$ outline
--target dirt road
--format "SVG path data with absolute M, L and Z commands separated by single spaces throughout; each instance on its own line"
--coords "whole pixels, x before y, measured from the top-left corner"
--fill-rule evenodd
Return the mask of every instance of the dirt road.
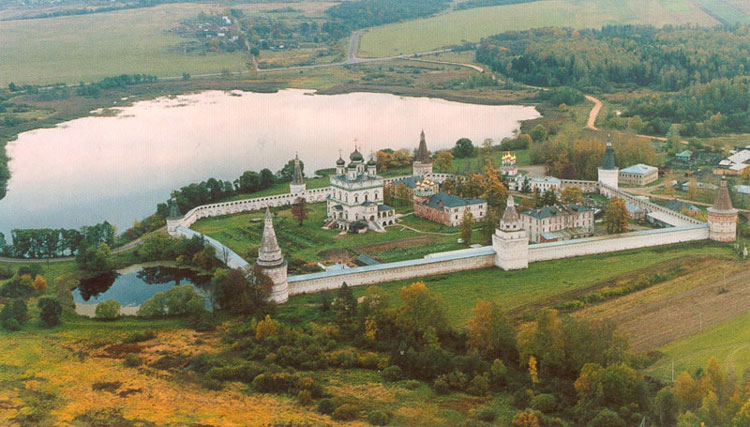
M 589 95 L 585 95 L 586 99 L 595 104 L 589 114 L 588 120 L 586 126 L 583 128 L 596 131 L 599 130 L 595 125 L 596 120 L 600 111 L 602 107 L 602 102 L 596 98 Z

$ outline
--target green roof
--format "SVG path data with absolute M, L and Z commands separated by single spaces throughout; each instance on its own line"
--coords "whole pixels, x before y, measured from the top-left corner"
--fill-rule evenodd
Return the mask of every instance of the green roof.
M 576 212 L 582 212 L 591 211 L 592 209 L 582 206 L 572 204 L 570 205 L 565 205 L 545 206 L 541 208 L 536 208 L 522 213 L 523 215 L 527 215 L 539 219 L 543 219 L 557 216 L 558 215 L 566 213 L 566 209 Z
M 438 209 L 445 208 L 452 208 L 464 206 L 482 204 L 487 202 L 483 199 L 468 199 L 445 193 L 440 192 L 432 195 L 426 203 L 431 207 Z

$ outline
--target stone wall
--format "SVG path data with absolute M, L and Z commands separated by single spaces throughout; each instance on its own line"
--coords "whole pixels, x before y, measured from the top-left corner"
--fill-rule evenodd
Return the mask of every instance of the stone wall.
M 367 285 L 402 280 L 417 279 L 432 275 L 443 274 L 466 270 L 493 267 L 495 253 L 491 246 L 474 249 L 442 254 L 433 254 L 429 258 L 339 270 L 335 271 L 293 276 L 288 278 L 289 288 L 289 295 L 317 292 L 323 290 L 338 289 L 345 282 L 350 286 Z
M 608 236 L 602 236 L 558 242 L 535 244 L 529 246 L 529 262 L 533 262 L 612 252 L 691 241 L 708 239 L 708 224 L 687 226 L 634 232 Z

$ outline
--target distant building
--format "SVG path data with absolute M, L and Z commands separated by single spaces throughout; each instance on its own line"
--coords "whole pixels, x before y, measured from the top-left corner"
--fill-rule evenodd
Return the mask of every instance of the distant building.
M 420 136 L 420 140 L 415 159 L 413 163 L 413 176 L 422 176 L 432 174 L 433 168 L 433 163 L 426 145 L 425 134 L 423 129 Z
M 569 205 L 558 204 L 529 210 L 520 214 L 522 227 L 527 230 L 530 241 L 537 242 L 564 240 L 572 238 L 586 237 L 592 235 L 594 231 L 594 213 L 593 209 L 573 204 Z M 568 233 L 548 234 L 564 230 Z
M 468 210 L 472 215 L 475 221 L 482 219 L 487 215 L 487 202 L 482 199 L 468 199 L 445 193 L 435 191 L 435 187 L 428 185 L 422 185 L 417 187 L 414 194 L 414 215 L 448 226 L 454 227 L 460 225 L 464 214 Z
M 500 170 L 501 174 L 512 178 L 518 176 L 517 161 L 515 153 L 506 152 L 503 156 Z
M 677 154 L 676 153 L 676 158 L 684 163 L 688 163 L 691 161 L 692 157 L 692 152 L 689 150 L 685 150 L 681 152 Z
M 638 220 L 645 219 L 647 214 L 647 210 L 636 204 L 628 201 L 626 204 L 626 208 L 629 214 L 631 219 Z
M 655 181 L 658 179 L 658 168 L 643 164 L 637 164 L 626 168 L 619 170 L 619 182 L 626 184 L 643 186 Z
M 330 177 L 331 191 L 327 203 L 327 207 L 329 226 L 335 226 L 340 229 L 352 231 L 364 231 L 368 228 L 381 228 L 386 225 L 391 225 L 395 223 L 395 209 L 383 203 L 383 179 L 377 175 L 377 165 L 374 157 L 365 163 L 364 158 L 357 148 L 351 153 L 349 166 L 345 166 L 345 161 L 340 157 L 336 163 L 336 174 Z

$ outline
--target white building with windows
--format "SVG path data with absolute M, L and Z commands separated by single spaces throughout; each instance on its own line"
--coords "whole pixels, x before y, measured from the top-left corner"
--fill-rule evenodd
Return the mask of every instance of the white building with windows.
M 336 163 L 336 174 L 330 177 L 330 194 L 327 201 L 328 226 L 350 231 L 357 231 L 362 232 L 371 229 L 379 231 L 386 225 L 391 225 L 395 223 L 395 210 L 383 202 L 383 178 L 377 175 L 377 163 L 373 155 L 369 161 L 365 162 L 361 153 L 356 149 L 350 156 L 350 162 L 347 166 L 342 157 Z

